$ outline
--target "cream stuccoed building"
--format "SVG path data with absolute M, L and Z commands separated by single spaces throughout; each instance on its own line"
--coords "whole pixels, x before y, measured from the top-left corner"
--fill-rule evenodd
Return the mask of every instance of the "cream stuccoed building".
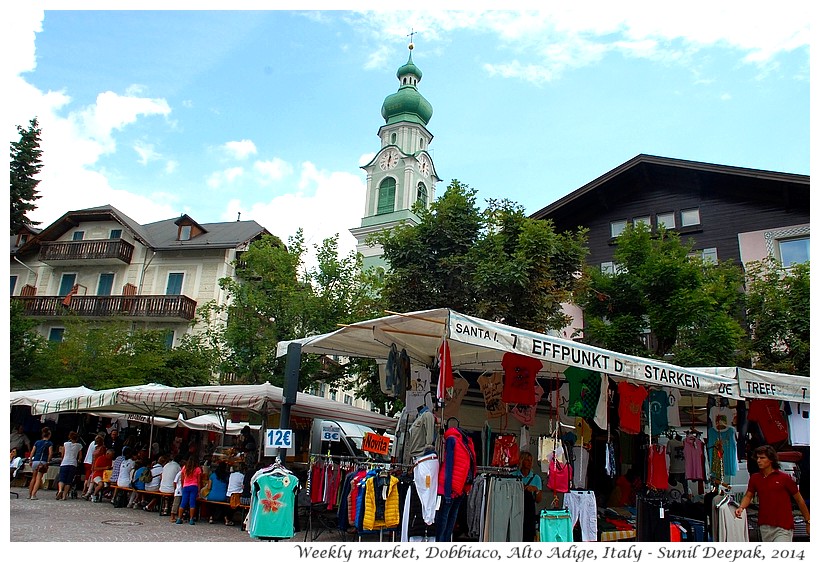
M 385 98 L 381 110 L 385 123 L 379 130 L 380 148 L 373 159 L 361 168 L 367 172 L 367 183 L 364 214 L 359 227 L 349 230 L 357 240 L 357 251 L 363 255 L 363 269 L 378 266 L 385 267 L 382 247 L 377 244 L 369 245 L 366 240 L 371 234 L 390 229 L 402 223 L 416 225 L 421 221 L 411 208 L 418 202 L 427 208 L 435 198 L 436 185 L 439 180 L 429 148 L 433 136 L 426 127 L 433 113 L 432 105 L 422 96 L 417 87 L 422 77 L 422 73 L 412 60 L 412 42 L 408 61 L 398 69 L 396 74 L 400 83 L 398 91 Z

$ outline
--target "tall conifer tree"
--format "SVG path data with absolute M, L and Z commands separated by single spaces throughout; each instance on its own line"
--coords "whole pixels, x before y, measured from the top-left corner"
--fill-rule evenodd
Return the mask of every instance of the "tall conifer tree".
M 31 120 L 27 129 L 18 125 L 17 129 L 20 135 L 20 140 L 10 143 L 10 234 L 16 234 L 23 225 L 34 225 L 39 223 L 30 220 L 27 216 L 28 212 L 36 209 L 35 201 L 40 198 L 37 188 L 40 180 L 36 178 L 42 168 L 40 142 L 41 131 L 36 117 Z

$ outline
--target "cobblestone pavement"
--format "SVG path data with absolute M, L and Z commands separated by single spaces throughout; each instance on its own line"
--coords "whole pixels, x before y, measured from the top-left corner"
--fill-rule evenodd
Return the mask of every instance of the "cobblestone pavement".
M 11 491 L 19 493 L 20 498 L 10 498 L 10 541 L 15 542 L 221 542 L 261 542 L 240 529 L 240 525 L 229 527 L 219 523 L 211 524 L 201 521 L 192 526 L 187 524 L 179 525 L 170 522 L 169 517 L 130 508 L 115 508 L 108 502 L 95 503 L 81 499 L 57 501 L 55 490 L 40 490 L 37 501 L 28 500 L 27 488 L 12 487 Z M 333 542 L 343 540 L 338 531 L 324 531 L 316 540 L 323 542 Z M 282 542 L 305 542 L 306 534 L 304 528 L 292 538 Z

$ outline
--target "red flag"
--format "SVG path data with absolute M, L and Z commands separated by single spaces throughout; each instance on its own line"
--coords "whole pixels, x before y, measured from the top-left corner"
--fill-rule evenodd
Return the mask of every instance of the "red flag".
M 62 303 L 65 306 L 69 306 L 71 301 L 71 297 L 76 294 L 77 294 L 79 289 L 79 285 L 75 284 L 68 293 L 63 300 Z
M 452 370 L 452 366 L 449 345 L 445 339 L 438 350 L 439 370 L 439 376 L 437 384 L 437 399 L 444 400 L 451 397 L 454 384 Z

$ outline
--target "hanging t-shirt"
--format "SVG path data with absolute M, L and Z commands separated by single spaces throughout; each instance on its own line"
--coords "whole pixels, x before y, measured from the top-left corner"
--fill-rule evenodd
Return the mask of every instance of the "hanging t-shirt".
M 534 392 L 534 388 L 536 384 L 536 374 L 541 370 L 543 366 L 540 360 L 530 357 L 508 352 L 503 355 L 501 364 L 504 371 L 504 383 L 502 395 L 502 400 L 507 403 L 515 403 L 533 406 L 536 402 Z
M 619 398 L 619 408 L 620 430 L 627 433 L 634 434 L 638 434 L 641 429 L 641 408 L 644 401 L 647 397 L 648 393 L 645 387 L 626 381 L 620 381 L 618 384 Z
M 658 490 L 666 490 L 668 487 L 669 474 L 667 462 L 666 446 L 656 444 L 650 446 L 648 454 L 648 474 L 647 485 Z
M 535 404 L 531 405 L 524 405 L 519 403 L 512 407 L 511 412 L 514 417 L 520 421 L 522 425 L 529 426 L 534 425 L 537 411 L 537 405 L 543 396 L 544 392 L 543 388 L 536 383 L 534 388 Z
M 461 377 L 454 377 L 452 389 L 452 398 L 446 400 L 444 408 L 444 415 L 445 419 L 452 417 L 458 417 L 461 403 L 469 387 L 469 382 L 465 379 Z
M 681 398 L 681 394 L 679 389 L 673 388 L 668 391 L 668 401 L 667 414 L 668 424 L 670 428 L 674 428 L 681 427 L 679 405 Z
M 669 472 L 672 474 L 684 474 L 686 466 L 684 452 L 684 442 L 679 439 L 670 439 L 666 445 L 669 456 Z
M 652 435 L 658 435 L 668 429 L 668 420 L 667 416 L 668 402 L 668 394 L 663 390 L 656 389 L 649 392 L 648 399 L 646 402 L 646 408 Z
M 601 376 L 599 373 L 586 369 L 575 367 L 568 367 L 563 374 L 570 385 L 568 414 L 572 416 L 579 416 L 590 419 L 594 417 L 600 396 Z
M 709 418 L 712 427 L 718 431 L 723 431 L 731 427 L 736 416 L 735 410 L 725 406 L 715 406 L 709 409 Z
M 252 491 L 251 506 L 249 517 L 249 533 L 252 538 L 291 538 L 294 534 L 294 517 L 296 497 L 296 491 L 299 481 L 295 475 L 280 471 L 269 473 L 262 470 L 253 475 L 251 482 Z
M 576 417 L 575 431 L 577 444 L 582 446 L 589 447 L 592 440 L 592 427 L 581 417 Z
M 685 476 L 687 480 L 705 480 L 704 460 L 704 445 L 702 440 L 693 435 L 688 435 L 684 440 Z
M 809 403 L 786 402 L 785 406 L 789 424 L 791 441 L 792 446 L 810 446 L 810 430 Z
M 765 439 L 768 444 L 781 442 L 789 438 L 788 429 L 782 411 L 780 410 L 779 401 L 772 399 L 755 399 L 750 402 L 747 420 L 755 422 L 759 425 Z
M 731 426 L 723 431 L 718 431 L 712 427 L 707 430 L 707 449 L 710 455 L 710 466 L 715 466 L 715 451 L 722 451 L 723 455 L 722 459 L 723 471 L 723 475 L 728 476 L 736 476 L 738 463 L 737 458 L 735 429 Z M 716 449 L 715 444 L 720 440 L 721 446 Z
M 489 419 L 500 417 L 507 413 L 507 405 L 502 399 L 503 380 L 501 372 L 480 375 L 477 380 L 485 400 L 485 408 Z

